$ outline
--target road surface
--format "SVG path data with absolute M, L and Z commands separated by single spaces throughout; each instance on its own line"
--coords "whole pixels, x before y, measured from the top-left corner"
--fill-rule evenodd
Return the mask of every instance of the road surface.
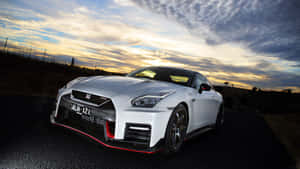
M 71 169 L 76 168 L 131 169 L 157 168 L 196 169 L 285 169 L 294 168 L 294 162 L 261 117 L 251 112 L 240 112 L 226 111 L 226 121 L 223 132 L 219 135 L 215 135 L 210 132 L 202 135 L 196 138 L 185 142 L 181 152 L 171 157 L 166 157 L 160 154 L 152 155 L 143 154 L 111 149 L 95 144 L 90 140 L 73 133 L 65 129 L 57 127 L 51 127 L 48 122 L 52 99 L 44 97 L 4 96 L 0 96 L 1 107 L 0 128 L 1 132 L 0 147 L 0 168 L 69 168 Z

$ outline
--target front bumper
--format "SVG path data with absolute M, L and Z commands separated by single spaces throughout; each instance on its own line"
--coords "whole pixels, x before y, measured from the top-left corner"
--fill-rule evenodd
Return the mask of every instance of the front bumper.
M 87 137 L 107 147 L 112 148 L 130 151 L 146 153 L 154 153 L 160 150 L 163 141 L 166 124 L 162 123 L 162 121 L 168 122 L 169 115 L 165 113 L 141 112 L 135 109 L 126 109 L 122 111 L 117 109 L 115 116 L 110 115 L 100 111 L 96 111 L 96 109 L 92 109 L 91 113 L 97 116 L 93 116 L 93 121 L 89 121 L 81 117 L 82 116 L 71 110 L 69 104 L 76 102 L 70 98 L 62 97 L 57 105 L 58 107 L 51 115 L 51 123 L 69 129 Z

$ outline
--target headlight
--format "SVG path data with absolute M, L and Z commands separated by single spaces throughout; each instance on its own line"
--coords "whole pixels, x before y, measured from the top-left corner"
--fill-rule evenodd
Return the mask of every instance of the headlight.
M 70 88 L 71 87 L 76 83 L 82 80 L 84 77 L 77 77 L 79 78 L 75 78 L 75 79 L 71 81 L 66 84 L 65 88 Z
M 145 107 L 149 108 L 153 107 L 159 102 L 166 97 L 176 92 L 174 91 L 165 91 L 163 92 L 153 93 L 144 95 L 137 97 L 131 101 L 131 104 L 136 107 Z

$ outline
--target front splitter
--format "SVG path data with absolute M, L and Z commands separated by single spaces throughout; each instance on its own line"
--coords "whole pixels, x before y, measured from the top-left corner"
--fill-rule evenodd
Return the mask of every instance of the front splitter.
M 95 137 L 89 134 L 77 129 L 67 125 L 55 122 L 54 119 L 51 119 L 51 123 L 57 126 L 63 127 L 70 130 L 80 134 L 89 138 L 106 147 L 121 150 L 135 152 L 149 154 L 153 154 L 158 152 L 161 151 L 160 145 L 161 141 L 155 146 L 153 148 L 149 148 L 146 150 L 140 150 L 132 148 L 123 147 L 115 146 L 116 143 L 117 144 L 122 144 L 122 142 L 115 141 L 110 144 L 106 143 Z M 112 145 L 113 143 L 114 145 Z

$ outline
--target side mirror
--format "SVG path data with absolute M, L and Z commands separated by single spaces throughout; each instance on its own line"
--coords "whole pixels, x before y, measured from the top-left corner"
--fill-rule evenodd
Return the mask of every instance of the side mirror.
M 199 93 L 202 93 L 202 91 L 210 91 L 211 90 L 211 86 L 207 85 L 209 84 L 204 83 L 202 84 L 201 84 L 199 89 Z

